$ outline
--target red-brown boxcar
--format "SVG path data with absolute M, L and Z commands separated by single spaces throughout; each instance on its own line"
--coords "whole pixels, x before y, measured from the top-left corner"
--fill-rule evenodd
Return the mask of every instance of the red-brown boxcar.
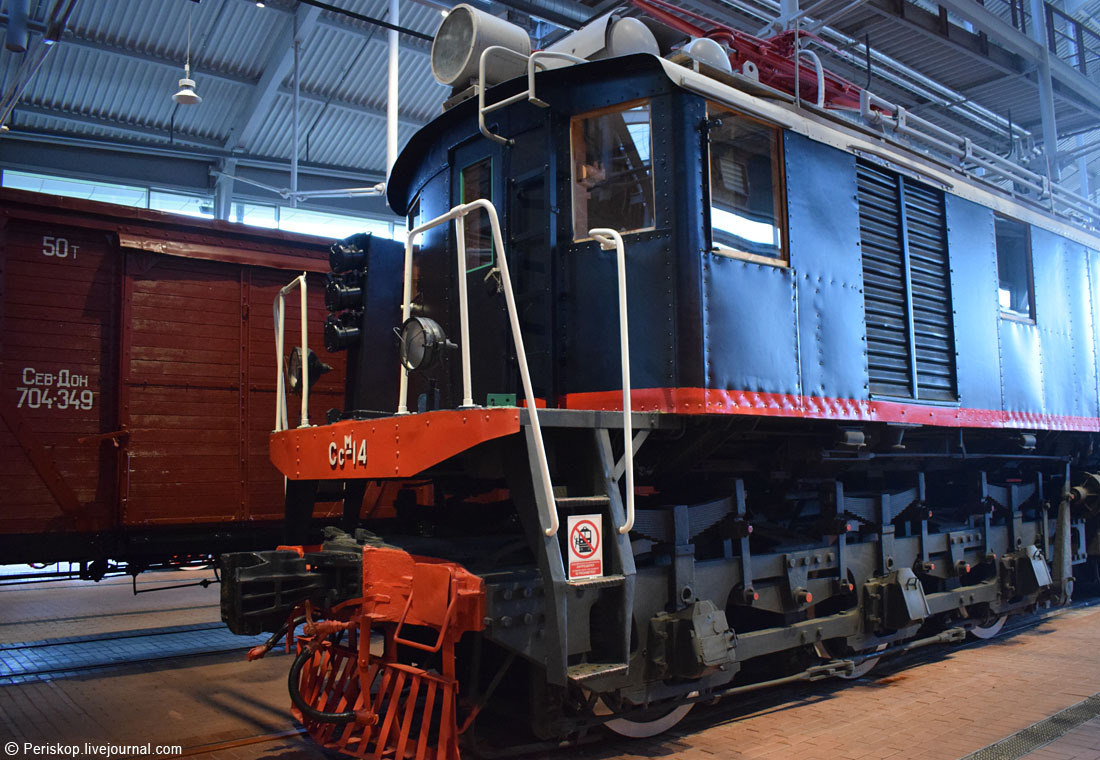
M 272 305 L 279 289 L 303 271 L 309 272 L 309 324 L 319 325 L 325 316 L 321 272 L 328 270 L 326 242 L 318 238 L 4 189 L 0 199 L 0 563 L 115 559 L 138 566 L 177 554 L 210 553 L 236 546 L 266 545 L 278 539 L 283 509 L 283 478 L 268 461 L 268 435 L 274 426 L 275 362 Z M 310 419 L 321 421 L 328 407 L 341 406 L 344 356 L 326 353 L 316 332 L 311 345 L 333 369 L 312 387 Z M 298 342 L 298 295 L 291 296 L 287 308 L 287 350 Z

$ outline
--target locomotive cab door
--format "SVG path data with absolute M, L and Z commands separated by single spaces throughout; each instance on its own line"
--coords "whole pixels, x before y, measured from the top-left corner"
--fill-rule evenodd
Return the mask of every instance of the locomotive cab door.
M 479 208 L 465 218 L 465 260 L 461 271 L 456 271 L 452 247 L 450 270 L 458 277 L 465 277 L 469 304 L 469 324 L 473 403 L 487 406 L 490 400 L 500 401 L 501 397 L 516 393 L 517 384 L 513 379 L 515 364 L 504 295 L 500 283 L 500 265 L 494 248 L 489 214 Z M 501 201 L 503 182 L 501 153 L 480 141 L 455 148 L 452 157 L 451 206 L 485 198 L 496 206 L 502 227 L 506 224 L 506 214 Z M 449 312 L 453 315 L 446 333 L 454 343 L 461 341 L 461 327 L 458 322 L 457 280 L 455 280 Z M 451 354 L 449 379 L 456 405 L 462 399 L 459 355 Z M 507 240 L 507 232 L 502 228 L 502 234 Z

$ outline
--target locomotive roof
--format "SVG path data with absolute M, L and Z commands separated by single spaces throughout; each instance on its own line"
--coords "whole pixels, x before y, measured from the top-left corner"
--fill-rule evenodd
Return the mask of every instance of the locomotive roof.
M 785 102 L 781 94 L 776 98 L 762 97 L 674 61 L 643 53 L 574 65 L 538 73 L 535 77 L 539 83 L 565 85 L 575 82 L 580 84 L 643 73 L 662 74 L 675 86 L 755 116 L 841 150 L 867 158 L 999 212 L 1047 229 L 1100 251 L 1100 232 L 1086 229 L 1055 216 L 1038 203 L 1014 197 L 998 186 L 975 177 L 946 161 L 913 149 L 881 132 L 850 120 L 842 115 L 804 103 Z M 396 161 L 387 189 L 390 206 L 398 214 L 407 214 L 418 166 L 444 136 L 458 124 L 477 122 L 477 97 L 470 97 L 439 116 L 414 135 Z M 526 77 L 519 77 L 489 89 L 486 103 L 496 102 L 526 89 Z

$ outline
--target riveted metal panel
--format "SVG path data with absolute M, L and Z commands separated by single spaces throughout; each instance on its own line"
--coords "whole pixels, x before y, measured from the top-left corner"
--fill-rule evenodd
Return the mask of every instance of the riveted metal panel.
M 1086 269 L 1087 261 L 1084 247 L 1045 230 L 1033 227 L 1031 233 L 1036 320 L 1042 344 L 1042 365 L 1045 414 L 1096 416 L 1093 340 Z
M 1095 302 L 1091 300 L 1089 269 L 1090 251 L 1082 245 L 1066 240 L 1066 257 L 1067 297 L 1073 341 L 1074 359 L 1073 381 L 1075 405 L 1072 414 L 1076 416 L 1100 417 L 1100 399 L 1097 394 L 1096 348 Z
M 993 211 L 948 193 L 945 198 L 947 222 L 948 247 L 950 259 L 952 304 L 956 313 L 955 335 L 959 395 L 961 406 L 974 409 L 1000 409 L 1002 403 L 999 378 L 1000 363 L 998 329 L 999 309 L 997 298 L 998 278 Z
M 559 348 L 565 393 L 621 389 L 616 251 L 602 251 L 594 240 L 565 246 L 564 276 L 561 297 L 565 328 Z M 631 383 L 634 388 L 665 388 L 674 386 L 676 319 L 672 288 L 675 262 L 671 232 L 659 231 L 624 235 L 627 269 L 628 314 L 631 365 Z
M 1002 394 L 1004 411 L 1021 414 L 1034 414 L 1043 412 L 1043 387 L 1044 379 L 1041 364 L 1040 337 L 1037 326 L 1002 318 L 999 325 L 1002 367 Z
M 868 398 L 866 342 L 862 292 L 863 280 L 859 256 L 860 236 L 854 156 L 790 132 L 784 135 L 790 262 L 797 281 L 798 321 L 802 385 L 805 395 L 862 400 Z
M 704 261 L 704 320 L 706 324 L 704 357 L 708 389 L 787 394 L 801 394 L 796 326 L 794 273 L 789 269 L 708 254 Z
M 1097 330 L 1093 320 L 1100 316 L 1100 266 L 1100 252 L 1090 249 L 1086 249 L 1088 289 L 1089 295 L 1088 301 L 1092 312 L 1089 320 L 1093 333 L 1093 357 L 1092 366 L 1093 376 L 1096 381 L 1094 388 L 1094 396 L 1100 403 L 1100 330 Z

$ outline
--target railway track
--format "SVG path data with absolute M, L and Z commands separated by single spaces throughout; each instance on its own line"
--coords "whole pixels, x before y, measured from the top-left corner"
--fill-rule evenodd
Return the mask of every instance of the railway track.
M 222 623 L 218 622 L 53 639 L 0 645 L 0 685 L 69 677 L 89 672 L 244 651 L 265 640 L 266 636 L 242 637 L 231 634 Z

